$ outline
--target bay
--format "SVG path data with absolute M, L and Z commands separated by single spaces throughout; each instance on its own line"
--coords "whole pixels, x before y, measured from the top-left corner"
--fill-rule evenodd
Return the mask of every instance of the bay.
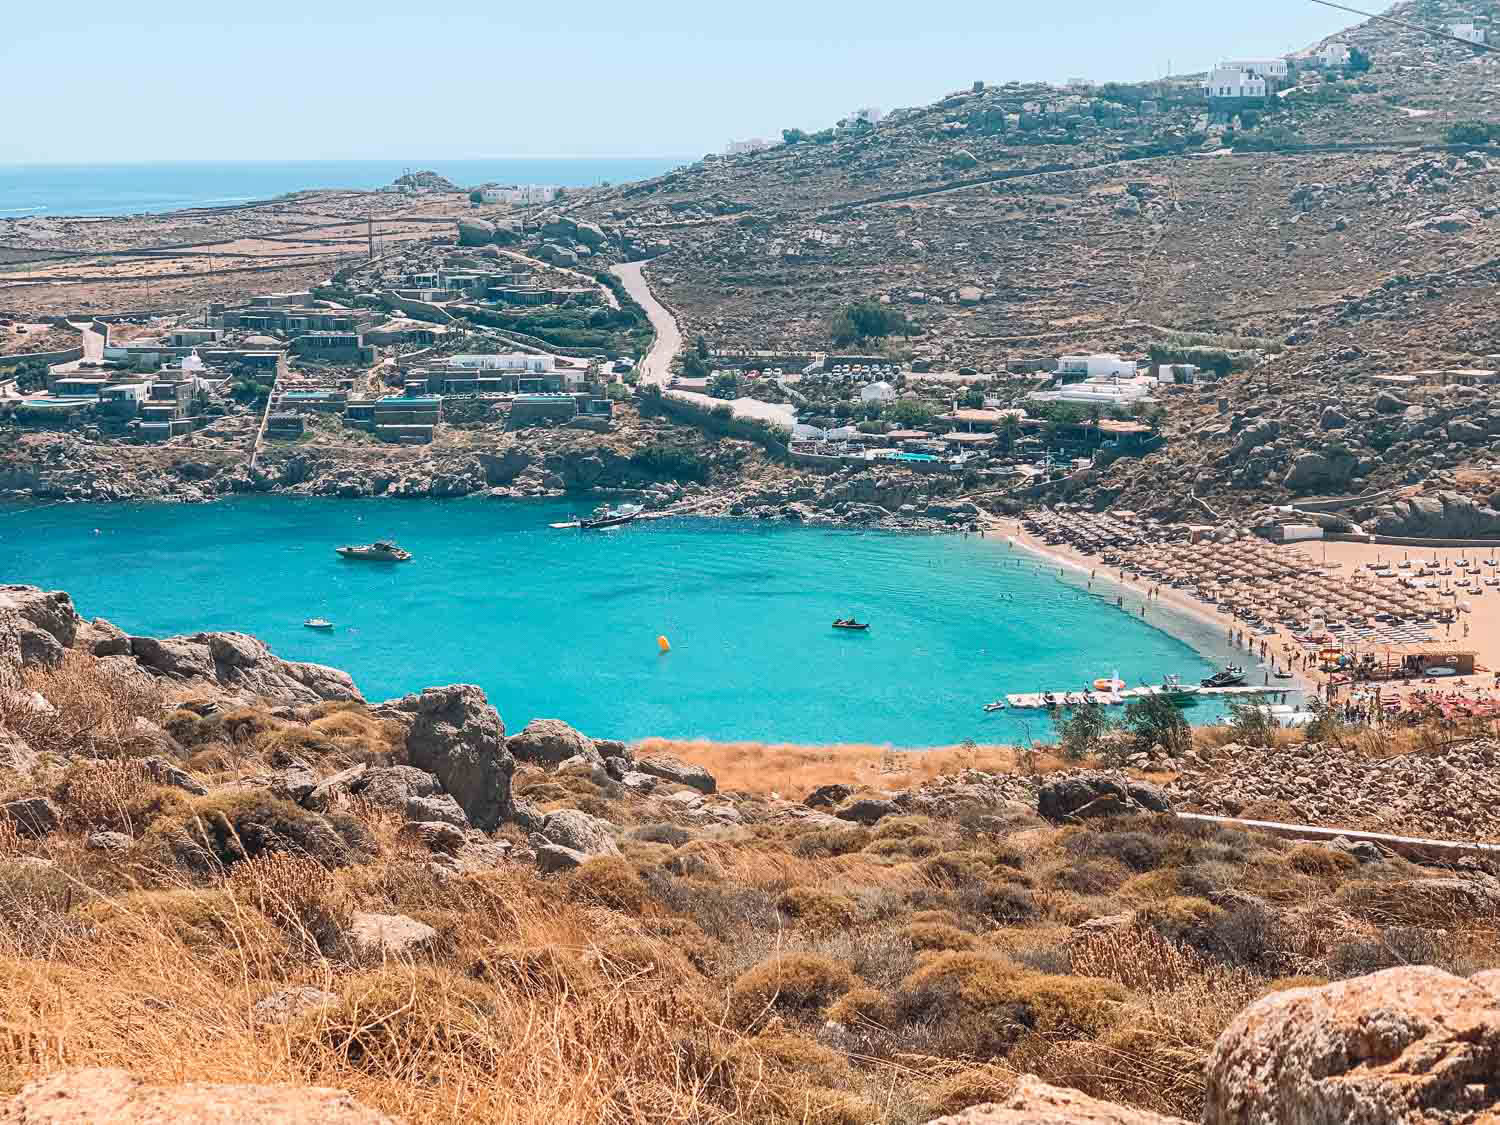
M 1082 582 L 996 538 L 908 535 L 727 520 L 666 519 L 589 533 L 547 527 L 587 509 L 587 502 L 345 500 L 278 497 L 244 497 L 205 505 L 83 504 L 0 508 L 0 580 L 69 591 L 85 616 L 105 616 L 131 633 L 161 636 L 207 630 L 238 630 L 258 636 L 283 657 L 343 667 L 371 701 L 454 681 L 480 684 L 513 731 L 533 717 L 558 717 L 597 737 L 661 737 L 923 746 L 1050 737 L 1051 725 L 1039 712 L 982 713 L 982 704 L 1005 693 L 1071 688 L 1116 672 L 1132 685 L 1176 672 L 1192 683 L 1228 656 L 1215 628 L 1150 607 L 1150 621 L 1115 607 L 1113 587 Z M 335 546 L 393 537 L 416 556 L 406 564 L 360 564 L 337 558 Z M 834 631 L 830 621 L 848 615 L 873 622 L 868 634 Z M 314 615 L 336 623 L 327 635 L 302 627 Z M 1189 713 L 1195 723 L 1219 712 L 1205 703 Z

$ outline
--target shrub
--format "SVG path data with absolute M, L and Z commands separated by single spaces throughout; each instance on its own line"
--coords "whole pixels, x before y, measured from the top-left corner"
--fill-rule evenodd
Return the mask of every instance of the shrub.
M 229 880 L 229 889 L 245 899 L 287 934 L 298 947 L 311 954 L 334 955 L 345 948 L 353 913 L 352 900 L 334 882 L 329 871 L 316 861 L 305 855 L 270 851 L 235 865 Z
M 198 890 L 190 889 L 133 892 L 93 901 L 79 908 L 80 916 L 91 921 L 117 941 L 147 948 L 164 940 L 174 940 L 201 957 L 257 962 L 264 973 L 272 962 L 279 966 L 285 963 L 287 943 L 270 920 L 258 912 L 246 909 L 226 888 Z
M 942 853 L 944 846 L 943 842 L 931 836 L 896 836 L 883 839 L 877 839 L 864 849 L 865 853 L 885 858 L 920 859 L 929 857 Z
M 147 836 L 166 847 L 178 862 L 198 871 L 211 871 L 269 851 L 288 850 L 300 852 L 329 867 L 344 866 L 358 858 L 326 818 L 259 790 L 242 790 L 196 798 L 181 815 L 161 818 L 152 825 Z
M 709 473 L 708 462 L 701 453 L 688 447 L 659 442 L 653 442 L 635 450 L 630 457 L 632 465 L 643 472 L 656 477 L 699 482 L 707 481 Z
M 902 932 L 914 949 L 920 952 L 937 951 L 942 952 L 968 950 L 973 949 L 977 944 L 973 936 L 954 926 L 941 923 L 911 923 L 905 927 Z
M 894 1005 L 888 996 L 876 989 L 865 987 L 857 987 L 852 989 L 834 1003 L 828 1013 L 828 1020 L 850 1027 L 868 1027 L 889 1028 L 894 1025 L 896 1016 Z
M 617 856 L 603 856 L 590 859 L 568 874 L 565 881 L 567 897 L 572 901 L 597 905 L 638 915 L 646 909 L 649 900 L 646 886 L 628 862 Z
M 1031 920 L 1038 915 L 1038 909 L 1032 894 L 1026 889 L 1013 883 L 1001 881 L 991 881 L 981 885 L 965 888 L 960 894 L 960 901 L 968 911 L 984 916 L 996 922 L 1009 925 Z
M 1140 873 L 1154 870 L 1167 862 L 1171 850 L 1167 842 L 1159 837 L 1136 831 L 1093 831 L 1085 830 L 1072 833 L 1065 839 L 1065 849 L 1074 856 L 1103 857 L 1115 859 L 1134 872 Z
M 825 956 L 808 953 L 786 953 L 768 959 L 741 974 L 732 987 L 729 998 L 729 1014 L 731 1022 L 741 1028 L 753 1028 L 773 1012 L 791 1016 L 817 1014 L 854 986 L 855 978 L 848 968 Z
M 960 1113 L 964 1109 L 982 1103 L 998 1102 L 1012 1093 L 1016 1083 L 1016 1073 L 997 1065 L 982 1065 L 967 1068 L 942 1080 L 932 1089 L 923 1116 L 934 1116 Z
M 183 806 L 185 802 L 180 791 L 158 789 L 139 760 L 76 761 L 68 768 L 53 795 L 71 826 L 80 831 L 100 829 L 138 833 L 165 809 Z
M 1500 132 L 1495 125 L 1479 121 L 1467 121 L 1456 123 L 1448 128 L 1445 135 L 1446 143 L 1453 145 L 1484 146 L 1490 144 Z
M 872 839 L 870 829 L 858 826 L 851 826 L 847 828 L 829 828 L 813 830 L 796 837 L 791 846 L 791 851 L 802 859 L 829 858 L 857 852 L 868 846 Z
M 856 904 L 848 896 L 809 886 L 796 886 L 784 891 L 777 901 L 778 909 L 808 930 L 825 931 L 853 925 L 857 914 Z
M 922 875 L 936 887 L 960 888 L 966 885 L 985 882 L 988 878 L 989 868 L 981 856 L 973 852 L 955 851 L 941 854 L 925 860 L 919 867 Z
M 668 823 L 655 823 L 637 827 L 630 834 L 632 838 L 645 842 L 663 844 L 673 847 L 681 847 L 693 838 L 692 834 L 682 827 Z
M 587 981 L 582 967 L 570 952 L 547 946 L 530 947 L 504 946 L 489 950 L 470 965 L 469 976 L 475 980 L 498 986 L 509 993 L 522 997 L 544 997 L 553 998 L 585 991 Z
M 1287 854 L 1287 864 L 1295 870 L 1306 875 L 1332 877 L 1347 873 L 1359 865 L 1354 856 L 1315 844 L 1305 843 L 1296 846 Z

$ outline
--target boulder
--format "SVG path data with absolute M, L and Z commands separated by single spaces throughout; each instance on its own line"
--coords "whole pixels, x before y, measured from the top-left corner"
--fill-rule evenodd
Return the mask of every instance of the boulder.
M 33 838 L 45 836 L 56 829 L 61 822 L 59 811 L 49 798 L 41 795 L 13 800 L 0 805 L 0 820 L 6 820 L 13 824 L 20 835 Z
M 493 242 L 496 227 L 488 221 L 472 218 L 459 218 L 457 222 L 458 243 L 462 246 L 480 246 Z
M 92 649 L 95 656 L 127 656 L 131 654 L 131 644 L 129 636 L 123 631 L 104 618 L 95 618 L 90 624 L 90 631 L 93 638 Z
M 1042 785 L 1037 793 L 1037 811 L 1044 818 L 1057 822 L 1071 821 L 1105 815 L 1151 812 L 1171 812 L 1170 802 L 1161 790 L 1149 784 L 1096 771 L 1051 780 Z
M 536 865 L 542 875 L 571 870 L 582 865 L 592 857 L 582 852 L 555 844 L 540 843 L 534 848 Z
M 452 854 L 458 852 L 466 844 L 466 838 L 462 830 L 451 823 L 438 821 L 409 821 L 398 831 L 398 838 L 421 845 L 431 850 Z
M 398 811 L 404 810 L 407 800 L 416 797 L 425 797 L 442 792 L 441 782 L 433 773 L 408 765 L 368 768 L 348 783 L 349 791 L 362 797 L 372 805 L 379 808 Z
M 871 797 L 857 797 L 835 810 L 834 815 L 840 819 L 868 826 L 874 824 L 887 815 L 895 815 L 901 813 L 901 807 L 893 800 Z
M 15 634 L 19 644 L 21 664 L 27 667 L 45 667 L 54 668 L 61 665 L 66 653 L 65 647 L 48 631 L 28 621 L 19 619 L 14 621 Z
M 969 285 L 960 287 L 957 292 L 959 305 L 972 306 L 980 304 L 983 299 L 983 291 L 976 286 Z
M 256 1002 L 252 1009 L 252 1020 L 258 1024 L 284 1023 L 306 1012 L 338 1003 L 340 998 L 337 994 L 313 987 L 305 986 L 283 989 L 269 995 Z
M 1389 391 L 1381 391 L 1375 398 L 1373 405 L 1377 413 L 1388 414 L 1401 413 L 1412 405 Z
M 363 762 L 324 779 L 302 802 L 305 807 L 317 811 L 327 811 L 337 805 L 341 799 L 351 793 L 351 787 L 368 771 L 368 765 Z
M 804 799 L 804 805 L 810 808 L 834 808 L 854 794 L 854 787 L 846 784 L 834 783 L 818 787 Z
M 85 846 L 91 850 L 110 852 L 118 852 L 127 850 L 132 846 L 133 840 L 128 834 L 116 831 L 98 830 L 89 833 L 85 840 Z
M 437 932 L 430 926 L 407 916 L 370 913 L 354 913 L 349 935 L 356 952 L 368 957 L 393 958 L 409 958 L 430 949 L 437 939 Z
M 1101 1101 L 1071 1089 L 1052 1086 L 1027 1073 L 1019 1077 L 1011 1094 L 1000 1102 L 977 1105 L 957 1114 L 934 1119 L 927 1125 L 1188 1125 L 1184 1120 Z
M 539 249 L 537 256 L 542 260 L 554 265 L 566 268 L 576 267 L 578 263 L 577 254 L 572 250 L 553 243 L 546 243 Z
M 1208 1059 L 1203 1125 L 1245 1125 L 1262 1122 L 1293 1122 L 1297 1125 L 1383 1125 L 1500 1120 L 1500 979 L 1500 973 L 1483 973 L 1466 980 L 1429 966 L 1405 966 L 1315 988 L 1299 988 L 1273 993 L 1244 1009 L 1222 1033 Z
M 618 854 L 619 850 L 610 831 L 613 826 L 608 822 L 576 809 L 561 809 L 544 815 L 536 832 L 542 842 L 553 844 L 590 856 Z
M 1349 425 L 1349 417 L 1335 405 L 1330 405 L 1324 408 L 1319 420 L 1319 429 L 1326 431 L 1344 428 Z
M 284 1125 L 288 1122 L 304 1122 L 310 1125 L 401 1125 L 398 1120 L 364 1107 L 345 1092 L 328 1088 L 194 1083 L 172 1086 L 150 1085 L 120 1069 L 69 1069 L 28 1084 L 13 1097 L 0 1102 L 0 1125 L 162 1125 Z
M 158 757 L 150 757 L 142 760 L 142 766 L 155 784 L 163 786 L 177 788 L 198 796 L 207 795 L 208 789 L 190 774 L 165 759 Z
M 533 719 L 518 733 L 507 739 L 506 748 L 517 762 L 527 762 L 545 766 L 556 766 L 570 758 L 581 756 L 597 763 L 602 761 L 593 741 L 564 722 L 556 719 Z
M 68 594 L 61 591 L 44 591 L 37 587 L 25 585 L 0 585 L 0 616 L 13 616 L 49 634 L 63 649 L 72 648 L 82 621 L 77 613 Z
M 0 726 L 0 772 L 30 773 L 40 761 L 39 757 L 21 737 Z
M 635 770 L 666 781 L 691 787 L 704 794 L 713 794 L 717 788 L 716 780 L 711 773 L 702 767 L 683 762 L 676 757 L 665 755 L 647 755 L 638 757 L 635 763 Z
M 455 685 L 429 689 L 403 699 L 396 706 L 415 715 L 405 743 L 411 763 L 436 775 L 445 791 L 455 798 L 474 826 L 490 832 L 512 816 L 511 779 L 516 763 L 506 748 L 504 724 L 497 712 L 488 703 L 482 690 L 474 685 Z
M 1321 452 L 1303 451 L 1294 457 L 1283 482 L 1286 487 L 1294 491 L 1314 489 L 1340 489 L 1354 476 L 1358 462 L 1352 454 L 1340 451 Z

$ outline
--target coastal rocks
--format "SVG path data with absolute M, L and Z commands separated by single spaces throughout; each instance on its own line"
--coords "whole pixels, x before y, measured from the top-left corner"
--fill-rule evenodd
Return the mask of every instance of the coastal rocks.
M 517 762 L 526 762 L 544 766 L 556 766 L 570 758 L 581 757 L 597 761 L 601 760 L 593 741 L 562 721 L 555 719 L 533 719 L 520 732 L 507 739 L 506 747 Z
M 710 772 L 702 767 L 684 762 L 675 757 L 666 755 L 642 755 L 635 760 L 635 771 L 669 782 L 690 787 L 706 795 L 714 793 L 717 788 L 717 781 Z
M 1027 1073 L 1019 1077 L 1011 1094 L 1000 1102 L 977 1105 L 954 1115 L 934 1119 L 926 1125 L 1188 1125 L 1183 1120 L 1101 1101 L 1071 1089 L 1052 1086 Z
M 436 775 L 445 791 L 454 797 L 475 827 L 491 832 L 512 815 L 511 779 L 516 762 L 506 748 L 504 725 L 495 709 L 489 705 L 482 690 L 473 684 L 432 688 L 404 698 L 392 706 L 415 716 L 405 741 L 411 764 Z
M 1100 772 L 1087 772 L 1048 781 L 1037 792 L 1037 812 L 1045 819 L 1056 822 L 1074 821 L 1100 816 L 1147 812 L 1170 812 L 1171 806 L 1165 794 L 1155 786 Z
M 24 1086 L 18 1094 L 0 1103 L 0 1125 L 156 1125 L 166 1121 L 179 1125 L 281 1125 L 292 1121 L 318 1125 L 400 1125 L 400 1121 L 362 1106 L 346 1092 L 326 1088 L 192 1083 L 176 1086 L 152 1086 L 121 1070 L 96 1068 L 66 1070 Z
M 280 704 L 314 703 L 324 701 L 364 702 L 348 673 L 321 665 L 286 661 L 276 657 L 262 641 L 242 633 L 200 633 L 168 638 L 130 637 L 131 651 L 140 667 L 155 675 L 174 680 L 201 680 L 244 697 L 264 699 Z
M 303 806 L 315 811 L 325 812 L 335 807 L 350 794 L 352 785 L 361 778 L 369 768 L 366 763 L 361 763 L 326 778 L 315 787 L 302 802 Z
M 833 783 L 818 787 L 805 798 L 803 804 L 809 808 L 823 808 L 832 809 L 853 795 L 855 790 L 852 786 L 838 783 Z
M 68 594 L 61 591 L 44 591 L 37 587 L 25 585 L 2 585 L 0 589 L 0 617 L 12 616 L 35 627 L 48 635 L 65 650 L 73 646 L 81 621 Z
M 1374 513 L 1373 528 L 1377 533 L 1394 536 L 1426 538 L 1488 538 L 1500 535 L 1500 512 L 1459 493 L 1445 490 L 1434 494 L 1400 499 L 1378 507 Z
M 348 935 L 355 951 L 363 956 L 384 959 L 408 959 L 431 948 L 436 942 L 437 932 L 433 927 L 405 915 L 396 914 L 354 913 Z
M 33 796 L 13 800 L 0 805 L 0 819 L 10 823 L 22 837 L 40 838 L 54 831 L 61 824 L 61 816 L 56 806 L 46 796 Z
M 1500 1088 L 1492 1080 L 1500 1068 L 1500 973 L 1482 973 L 1466 980 L 1426 966 L 1396 968 L 1316 988 L 1298 988 L 1271 994 L 1241 1012 L 1221 1035 L 1208 1061 L 1204 1125 L 1249 1125 L 1253 1122 L 1296 1122 L 1300 1125 L 1379 1125 L 1491 1120 L 1500 1115 Z
M 469 826 L 468 818 L 454 797 L 444 792 L 437 776 L 416 767 L 397 765 L 364 770 L 359 776 L 344 783 L 348 792 L 362 797 L 373 806 L 397 813 L 410 821 L 425 822 L 441 822 L 463 829 Z
M 89 625 L 89 631 L 92 637 L 92 652 L 96 657 L 125 656 L 131 655 L 131 644 L 129 636 L 104 618 L 95 618 Z

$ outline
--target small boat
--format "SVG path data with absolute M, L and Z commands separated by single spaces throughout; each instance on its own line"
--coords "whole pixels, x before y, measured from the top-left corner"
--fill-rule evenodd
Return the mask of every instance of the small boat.
M 1456 668 L 1448 666 L 1439 665 L 1426 668 L 1423 674 L 1428 677 L 1438 678 L 1454 676 L 1458 674 Z
M 305 628 L 320 630 L 330 630 L 334 627 L 332 622 L 322 618 L 311 618 L 303 622 Z
M 336 549 L 338 555 L 346 559 L 361 561 L 400 562 L 409 561 L 413 556 L 392 541 L 377 541 L 371 544 L 359 546 L 343 546 Z
M 1159 695 L 1174 703 L 1185 703 L 1194 702 L 1194 697 L 1199 691 L 1198 687 L 1181 684 L 1178 674 L 1169 674 L 1164 677 L 1163 683 L 1153 694 Z
M 1126 685 L 1124 681 L 1117 676 L 1112 677 L 1095 679 L 1092 684 L 1094 691 L 1108 693 L 1117 693 L 1125 689 Z
M 869 629 L 869 622 L 861 623 L 852 618 L 846 619 L 835 619 L 832 624 L 832 628 L 839 629 L 861 631 Z
M 612 509 L 606 505 L 596 509 L 592 517 L 578 520 L 578 527 L 585 530 L 606 528 L 623 525 L 633 521 L 641 514 L 640 507 Z
M 996 700 L 983 706 L 984 713 L 991 713 L 1003 710 L 1008 706 L 1006 702 L 1002 700 Z
M 1244 669 L 1238 666 L 1231 665 L 1211 676 L 1200 681 L 1201 686 L 1205 688 L 1216 688 L 1238 686 L 1243 685 L 1245 681 L 1245 674 Z

